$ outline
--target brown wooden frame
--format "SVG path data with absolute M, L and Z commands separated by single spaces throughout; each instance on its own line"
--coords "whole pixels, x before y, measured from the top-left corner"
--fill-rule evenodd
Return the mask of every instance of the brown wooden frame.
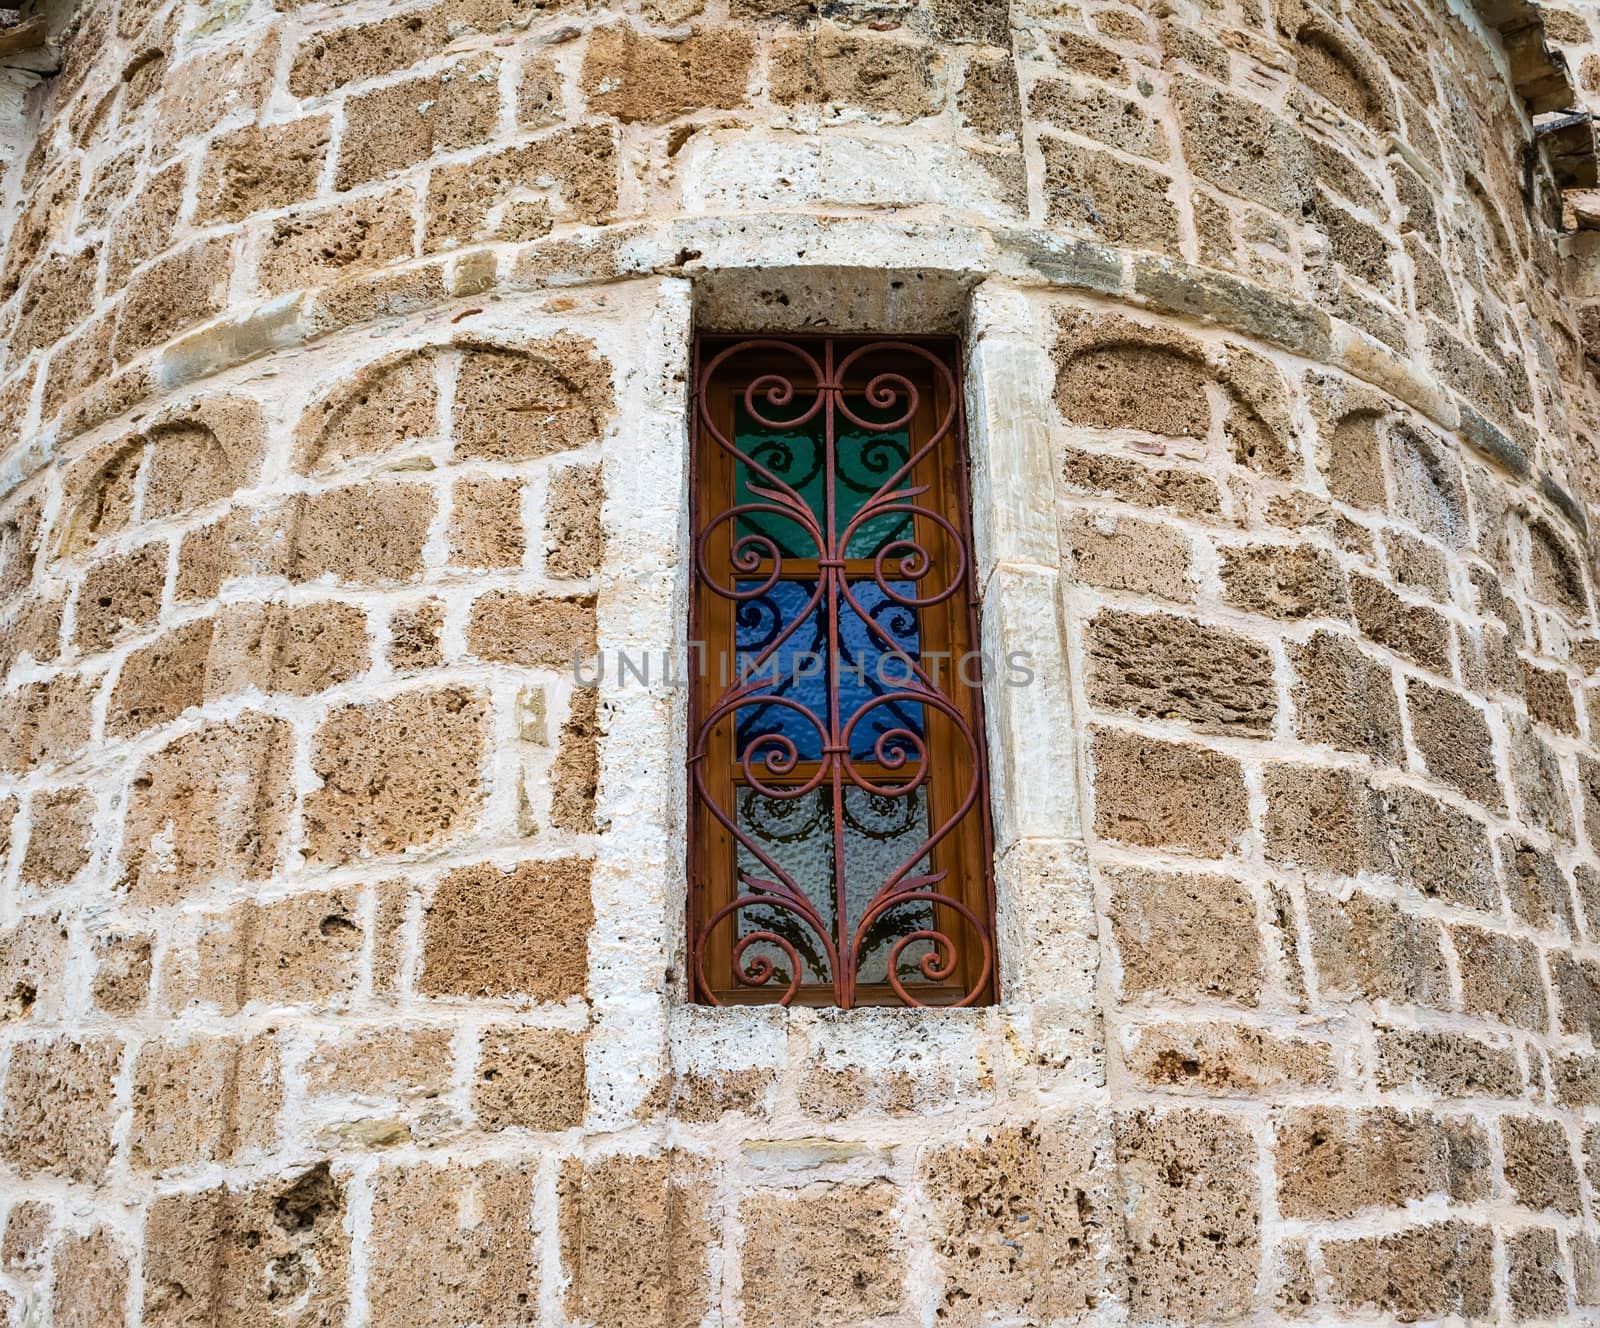
M 912 454 L 934 434 L 940 421 L 953 413 L 954 425 L 894 488 L 927 486 L 917 501 L 949 522 L 960 542 L 959 554 L 938 521 L 913 513 L 914 539 L 925 549 L 944 552 L 946 564 L 960 562 L 963 584 L 943 602 L 916 608 L 920 660 L 948 650 L 939 692 L 960 714 L 967 732 L 923 704 L 928 761 L 928 825 L 942 828 L 977 787 L 976 800 L 929 853 L 933 872 L 949 872 L 938 892 L 960 902 L 980 921 L 980 937 L 957 906 L 933 901 L 934 929 L 957 939 L 957 959 L 942 980 L 917 982 L 908 987 L 918 1005 L 977 1004 L 994 1000 L 993 895 L 981 690 L 955 678 L 956 660 L 978 650 L 976 589 L 970 532 L 967 463 L 961 408 L 959 346 L 951 339 L 741 338 L 705 334 L 697 341 L 691 498 L 696 551 L 732 585 L 734 520 L 723 519 L 736 503 L 736 461 L 707 428 L 708 423 L 733 440 L 736 396 L 762 375 L 787 376 L 801 399 L 816 397 L 816 375 L 797 372 L 794 358 L 773 346 L 753 345 L 728 359 L 716 374 L 706 374 L 719 352 L 750 341 L 811 347 L 826 376 L 850 351 L 860 349 L 872 370 L 835 378 L 834 387 L 850 401 L 866 390 L 870 378 L 880 377 L 889 357 L 918 384 L 919 403 L 908 429 Z M 906 1004 L 889 982 L 844 984 L 800 984 L 797 990 L 738 982 L 733 951 L 736 922 L 725 918 L 702 935 L 706 922 L 735 899 L 737 850 L 734 837 L 694 790 L 695 738 L 723 691 L 719 658 L 734 658 L 736 602 L 717 593 L 697 573 L 691 596 L 691 639 L 704 643 L 705 667 L 690 670 L 691 767 L 689 920 L 694 994 L 709 1003 Z M 709 797 L 728 810 L 744 783 L 734 747 L 734 716 L 710 726 L 700 766 Z M 817 582 L 825 569 L 816 559 L 783 559 L 779 580 Z M 781 773 L 763 773 L 767 785 L 795 787 L 815 775 L 821 762 L 810 760 Z M 832 563 L 851 584 L 873 579 L 876 560 L 841 557 Z M 877 762 L 854 760 L 847 764 L 867 779 L 891 782 L 896 774 Z M 765 578 L 774 571 L 770 557 L 738 569 L 737 578 Z M 912 349 L 899 354 L 894 347 L 914 347 L 939 359 L 938 371 Z M 929 583 L 942 584 L 938 565 L 929 570 Z

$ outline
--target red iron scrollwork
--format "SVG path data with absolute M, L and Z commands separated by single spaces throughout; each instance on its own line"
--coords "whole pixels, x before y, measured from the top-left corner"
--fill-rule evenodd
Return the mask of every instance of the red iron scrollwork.
M 909 340 L 705 338 L 696 356 L 692 637 L 707 644 L 691 705 L 691 960 L 697 996 L 710 1003 L 757 1000 L 835 1004 L 971 1005 L 994 996 L 993 890 L 961 397 L 951 349 Z

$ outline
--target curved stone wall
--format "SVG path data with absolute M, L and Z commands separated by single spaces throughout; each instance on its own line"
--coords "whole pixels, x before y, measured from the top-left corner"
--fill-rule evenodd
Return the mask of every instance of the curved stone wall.
M 1566 107 L 1563 72 L 1522 7 L 1240 0 L 1136 4 L 658 0 L 622 7 L 470 0 L 418 5 L 110 1 L 81 11 L 6 186 L 0 302 L 0 1322 L 39 1324 L 916 1324 L 1577 1319 L 1600 1309 L 1600 663 L 1589 517 L 1598 497 L 1588 235 L 1528 117 Z M 991 708 L 1003 1004 L 969 1013 L 712 1011 L 685 1003 L 681 690 L 575 684 L 572 655 L 682 641 L 688 343 L 695 326 L 965 331 L 986 640 L 1031 648 L 1040 683 Z M 1585 79 L 1593 35 L 1575 10 L 1548 20 Z

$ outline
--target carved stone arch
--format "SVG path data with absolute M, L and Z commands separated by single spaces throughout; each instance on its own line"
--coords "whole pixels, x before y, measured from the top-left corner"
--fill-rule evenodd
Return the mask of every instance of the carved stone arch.
M 223 395 L 165 412 L 145 428 L 150 453 L 139 516 L 141 520 L 156 520 L 180 514 L 227 497 L 255 480 L 265 445 L 264 417 L 259 403 L 248 397 Z
M 1057 407 L 1064 422 L 1096 428 L 1123 428 L 1162 436 L 1204 438 L 1209 433 L 1214 408 L 1207 386 L 1213 376 L 1200 345 L 1163 328 L 1149 327 L 1121 316 L 1097 317 L 1068 310 L 1058 318 L 1055 352 Z
M 1398 415 L 1386 421 L 1380 431 L 1386 449 L 1393 492 L 1390 503 L 1391 515 L 1410 522 L 1448 547 L 1465 548 L 1471 539 L 1465 482 L 1455 447 L 1413 419 Z
M 486 339 L 464 338 L 455 344 L 461 359 L 456 379 L 454 403 L 454 448 L 457 456 L 509 460 L 531 459 L 598 442 L 614 405 L 611 367 L 588 338 L 564 333 L 547 338 L 509 344 Z
M 1529 582 L 1534 598 L 1543 603 L 1560 608 L 1575 620 L 1581 621 L 1590 615 L 1590 599 L 1583 559 L 1552 522 L 1540 514 L 1518 512 L 1526 533 Z
M 1391 128 L 1396 119 L 1381 77 L 1374 77 L 1370 62 L 1358 54 L 1349 41 L 1322 22 L 1312 21 L 1301 24 L 1293 36 L 1296 58 L 1296 78 L 1300 89 L 1314 94 L 1350 120 L 1377 131 Z
M 1229 441 L 1234 463 L 1272 479 L 1294 479 L 1298 460 L 1293 443 L 1293 431 L 1289 401 L 1282 376 L 1270 360 L 1231 343 L 1226 346 L 1218 366 L 1218 379 L 1228 400 L 1228 412 L 1224 420 L 1224 431 Z
M 399 351 L 362 366 L 353 376 L 306 408 L 295 429 L 293 466 L 299 473 L 314 474 L 329 471 L 355 458 L 381 455 L 437 432 L 438 396 L 437 368 L 442 349 L 436 345 Z
M 147 452 L 148 438 L 141 432 L 126 435 L 94 451 L 68 471 L 63 485 L 66 499 L 55 535 L 55 554 L 68 558 L 87 550 L 100 541 L 129 527 L 134 521 L 138 477 Z

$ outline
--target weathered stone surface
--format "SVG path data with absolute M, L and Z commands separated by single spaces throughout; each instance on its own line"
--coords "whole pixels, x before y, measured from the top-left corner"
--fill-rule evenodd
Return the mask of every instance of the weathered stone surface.
M 1127 711 L 1144 717 L 1186 720 L 1202 732 L 1264 735 L 1269 732 L 1278 706 L 1271 653 L 1252 640 L 1184 618 L 1103 610 L 1088 624 L 1085 645 L 1090 671 L 1086 686 L 1091 702 L 1106 709 Z
M 740 26 L 701 29 L 685 39 L 668 42 L 644 35 L 625 23 L 597 29 L 586 48 L 581 83 L 592 111 L 614 115 L 623 122 L 667 120 L 694 110 L 735 107 L 743 103 L 755 49 L 749 33 Z M 793 101 L 785 68 L 786 53 L 781 40 L 776 52 L 775 93 L 780 101 Z
M 570 859 L 526 862 L 505 872 L 489 863 L 457 870 L 444 877 L 426 911 L 419 989 L 428 995 L 519 996 L 536 1000 L 560 1000 L 585 992 L 587 957 L 583 947 L 571 944 L 572 938 L 585 935 L 594 916 L 589 890 L 590 862 Z
M 713 1176 L 707 1164 L 687 1154 L 672 1152 L 659 1156 L 639 1156 L 620 1153 L 565 1161 L 558 1180 L 560 1258 L 569 1280 L 565 1300 L 567 1313 L 583 1321 L 612 1323 L 619 1328 L 690 1328 L 701 1321 L 710 1306 L 711 1286 L 708 1258 L 715 1230 L 710 1209 Z
M 1493 1298 L 1493 1237 L 1487 1228 L 1461 1222 L 1442 1222 L 1409 1228 L 1392 1234 L 1326 1242 L 1323 1247 L 1324 1264 L 1329 1277 L 1331 1303 L 1347 1311 L 1374 1310 L 1389 1312 L 1406 1321 L 1458 1314 L 1470 1318 L 1487 1314 Z
M 1566 1131 L 1558 1121 L 1529 1117 L 1501 1117 L 1500 1128 L 1506 1181 L 1520 1203 L 1532 1209 L 1550 1208 L 1569 1215 L 1579 1212 L 1578 1177 Z
M 375 1323 L 424 1325 L 439 1328 L 473 1322 L 522 1325 L 534 1322 L 539 1290 L 539 1272 L 533 1228 L 532 1176 L 526 1167 L 494 1162 L 470 1166 L 434 1166 L 423 1164 L 381 1170 L 375 1178 L 371 1237 L 382 1254 L 369 1273 L 369 1302 Z
M 1247 887 L 1227 877 L 1221 876 L 1104 868 L 1103 873 L 1111 893 L 1109 911 L 1120 963 L 1122 995 L 1128 999 L 1150 994 L 1196 1000 L 1230 1000 L 1253 1006 L 1265 980 L 1255 901 Z
M 1287 1037 L 1241 1024 L 1171 1022 L 1136 1026 L 1125 1035 L 1123 1051 L 1126 1066 L 1136 1079 L 1152 1087 L 1199 1093 L 1263 1093 L 1330 1086 L 1338 1074 L 1332 1045 L 1312 1038 Z
M 87 1234 L 65 1234 L 53 1257 L 53 1287 L 52 1324 L 64 1328 L 119 1328 L 127 1322 L 125 1306 L 129 1281 L 128 1253 L 105 1227 L 96 1227 Z
M 306 833 L 311 856 L 318 861 L 340 863 L 377 855 L 393 855 L 456 835 L 473 825 L 483 797 L 483 761 L 487 730 L 486 697 L 465 687 L 406 692 L 386 701 L 340 707 L 334 710 L 312 738 L 311 765 L 323 784 L 304 799 Z M 394 769 L 407 769 L 410 777 L 398 783 L 390 777 Z
M 457 456 L 501 460 L 528 460 L 597 442 L 613 405 L 610 366 L 586 337 L 562 336 L 514 347 L 469 346 L 461 364 L 456 390 L 455 441 Z
M 1444 1032 L 1395 1031 L 1382 1034 L 1379 1040 L 1378 1083 L 1384 1089 L 1399 1089 L 1450 1097 L 1481 1097 L 1514 1098 L 1520 1095 L 1524 1080 L 1511 1046 L 1491 1045 L 1460 1034 Z
M 1250 1303 L 1260 1257 L 1261 1203 L 1254 1142 L 1246 1128 L 1224 1114 L 1188 1109 L 1164 1111 L 1145 1110 L 1126 1115 L 1118 1124 L 1116 1150 L 1126 1213 L 1131 1305 L 1139 1319 L 1213 1321 L 1241 1315 Z
M 1229 757 L 1195 747 L 1175 745 L 1116 730 L 1101 729 L 1094 732 L 1092 754 L 1095 776 L 1095 821 L 1097 833 L 1126 843 L 1148 847 L 1163 845 L 1184 847 L 1204 857 L 1224 855 L 1247 828 L 1246 796 L 1238 763 Z
M 240 1150 L 271 1144 L 282 1102 L 282 1082 L 276 1049 L 270 1035 L 243 1043 L 227 1038 L 204 1038 L 188 1043 L 147 1042 L 140 1050 L 133 1069 L 133 1121 L 129 1145 L 129 1160 L 137 1170 L 156 1173 L 191 1169 L 230 1158 Z
M 46 1171 L 86 1184 L 100 1184 L 112 1152 L 111 1134 L 116 1114 L 115 1085 L 124 1047 L 117 1038 L 78 1038 L 65 1036 L 50 1040 L 15 1044 L 4 1084 L 4 1107 L 0 1119 L 0 1156 L 25 1177 Z
M 480 1044 L 473 1099 L 480 1126 L 488 1131 L 515 1128 L 550 1131 L 569 1128 L 583 1123 L 587 1096 L 582 1036 L 563 1030 L 501 1028 L 486 1030 Z
M 556 599 L 510 591 L 490 591 L 473 602 L 467 636 L 469 650 L 481 659 L 570 671 L 574 660 L 591 660 L 595 650 L 595 600 L 591 595 L 570 599 Z
M 1392 904 L 1357 892 L 1344 899 L 1312 891 L 1307 897 L 1312 953 L 1319 983 L 1325 994 L 1368 999 L 1382 999 L 1447 1009 L 1451 1006 L 1450 987 L 1436 922 L 1405 913 Z
M 898 1191 L 885 1181 L 862 1184 L 824 1184 L 793 1191 L 751 1192 L 740 1206 L 745 1235 L 740 1256 L 745 1273 L 744 1312 L 754 1322 L 800 1321 L 824 1327 L 897 1312 L 904 1303 L 905 1260 Z
M 1361 753 L 1398 765 L 1403 759 L 1401 721 L 1391 670 L 1363 653 L 1349 637 L 1320 630 L 1303 646 L 1290 646 L 1287 654 L 1298 679 L 1290 697 L 1295 707 L 1295 731 L 1303 741 L 1329 744 L 1343 750 Z
M 934 1206 L 933 1238 L 943 1282 L 938 1311 L 940 1322 L 963 1328 L 1000 1315 L 1047 1323 L 1080 1312 L 1101 1301 L 1109 1275 L 1098 1269 L 1093 1252 L 1109 1239 L 1113 1218 L 1106 1205 L 1112 1185 L 1105 1126 L 1091 1115 L 1050 1117 L 1035 1123 L 986 1131 L 963 1142 L 928 1150 L 919 1165 Z
M 332 1328 L 343 1323 L 348 1303 L 349 1236 L 346 1231 L 347 1201 L 342 1183 L 325 1162 L 239 1188 L 227 1186 L 161 1196 L 152 1203 L 144 1226 L 144 1322 L 154 1328 L 172 1328 L 228 1318 L 241 1323 L 276 1322 L 299 1328 Z

